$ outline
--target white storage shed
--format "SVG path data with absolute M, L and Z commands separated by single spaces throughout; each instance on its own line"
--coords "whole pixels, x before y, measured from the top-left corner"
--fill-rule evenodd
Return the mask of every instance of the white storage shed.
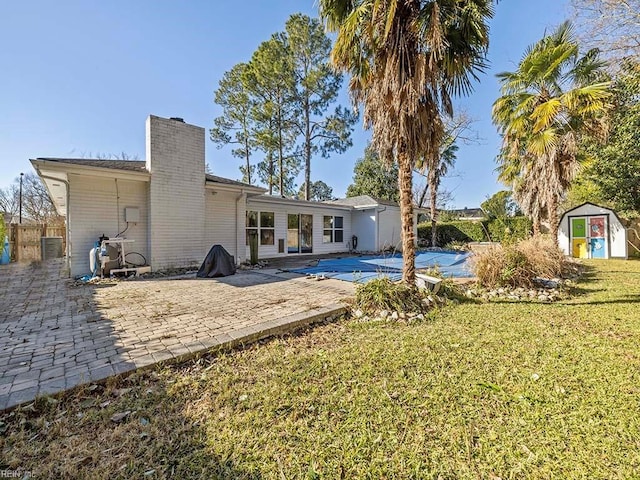
M 621 220 L 613 210 L 588 202 L 569 210 L 562 215 L 558 232 L 558 244 L 565 254 L 577 258 L 628 258 L 627 243 L 627 231 Z

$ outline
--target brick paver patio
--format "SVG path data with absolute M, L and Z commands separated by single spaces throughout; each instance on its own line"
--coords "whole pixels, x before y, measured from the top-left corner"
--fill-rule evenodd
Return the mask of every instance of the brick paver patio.
M 75 286 L 63 273 L 63 261 L 27 265 L 12 264 L 0 267 L 0 410 L 33 400 L 38 395 L 50 394 L 166 360 L 185 357 L 214 348 L 248 342 L 342 313 L 342 301 L 353 293 L 354 285 L 336 280 L 316 281 L 274 270 L 242 271 L 231 277 L 203 280 L 191 277 L 126 281 Z

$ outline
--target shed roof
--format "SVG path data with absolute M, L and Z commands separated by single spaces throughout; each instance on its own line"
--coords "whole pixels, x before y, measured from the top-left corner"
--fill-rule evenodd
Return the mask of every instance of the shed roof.
M 566 216 L 572 212 L 578 209 L 588 205 L 604 210 L 611 212 L 620 223 L 621 223 L 624 227 L 625 223 L 618 215 L 613 209 L 590 202 L 585 202 L 565 211 L 560 218 L 562 220 Z

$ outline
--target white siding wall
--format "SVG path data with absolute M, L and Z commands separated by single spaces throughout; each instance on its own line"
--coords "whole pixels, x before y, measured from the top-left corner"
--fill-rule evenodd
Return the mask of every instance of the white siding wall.
M 389 206 L 383 206 L 378 209 L 379 232 L 378 250 L 385 250 L 390 248 L 401 249 L 401 220 L 399 207 Z
M 351 211 L 329 208 L 322 206 L 290 205 L 267 202 L 261 202 L 257 197 L 251 197 L 247 200 L 246 211 L 255 211 L 274 212 L 275 218 L 275 240 L 273 246 L 259 246 L 259 258 L 268 258 L 292 255 L 286 253 L 287 247 L 287 214 L 306 214 L 313 215 L 313 254 L 320 254 L 344 252 L 349 250 L 347 244 L 351 239 L 352 234 L 351 225 Z M 323 243 L 323 218 L 325 216 L 343 216 L 344 231 L 342 243 Z M 278 239 L 284 239 L 285 245 L 285 253 L 278 253 Z M 245 246 L 245 256 L 249 258 L 249 247 Z
M 627 247 L 627 232 L 625 227 L 621 224 L 612 210 L 591 204 L 586 204 L 568 212 L 562 216 L 558 232 L 558 239 L 559 245 L 566 255 L 571 255 L 569 217 L 608 215 L 608 223 L 610 243 L 609 252 L 611 257 L 622 258 L 627 258 L 628 254 Z
M 352 225 L 353 235 L 358 236 L 357 249 L 359 251 L 377 251 L 376 242 L 376 209 L 367 209 L 365 210 L 357 210 L 353 211 L 351 216 L 352 220 Z
M 245 197 L 236 193 L 216 191 L 211 189 L 206 189 L 206 219 L 205 223 L 206 241 L 207 249 L 216 244 L 222 245 L 230 254 L 234 256 L 237 263 L 244 261 L 245 249 Z
M 149 202 L 152 206 L 149 221 L 151 264 L 154 270 L 180 266 L 199 265 L 206 254 L 208 246 L 205 236 L 205 136 L 203 128 L 187 124 L 179 121 L 151 116 L 147 120 L 147 168 L 151 174 L 151 185 L 149 191 Z
M 560 224 L 558 232 L 558 243 L 560 248 L 566 256 L 572 256 L 570 241 L 569 236 L 569 220 L 567 215 L 563 215 Z
M 126 227 L 124 213 L 126 207 L 138 207 L 140 214 L 140 223 L 131 224 L 122 237 L 135 240 L 134 244 L 126 244 L 125 251 L 137 251 L 149 259 L 148 242 L 148 209 L 147 205 L 148 191 L 148 182 L 70 174 L 69 179 L 70 188 L 69 233 L 71 254 L 70 263 L 72 277 L 90 273 L 89 260 L 89 253 L 100 236 L 114 237 Z M 131 257 L 131 260 L 137 263 L 141 259 Z

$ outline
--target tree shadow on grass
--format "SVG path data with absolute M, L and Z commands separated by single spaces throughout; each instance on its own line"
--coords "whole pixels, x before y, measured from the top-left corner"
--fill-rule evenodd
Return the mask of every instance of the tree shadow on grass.
M 603 300 L 581 301 L 574 302 L 570 301 L 562 302 L 560 303 L 567 305 L 594 305 L 617 304 L 635 304 L 640 305 L 640 295 L 625 295 L 619 297 L 615 299 L 607 300 Z
M 198 409 L 199 397 L 193 394 L 193 385 L 175 386 L 183 373 L 180 367 L 171 367 L 165 371 L 154 369 L 79 387 L 55 397 L 40 397 L 35 402 L 0 415 L 3 432 L 0 444 L 3 454 L 0 469 L 28 471 L 36 478 L 212 478 L 262 480 L 262 474 L 254 469 L 247 469 L 230 458 L 233 452 L 230 445 L 222 456 L 211 447 L 215 445 L 207 426 L 207 416 L 218 413 Z

